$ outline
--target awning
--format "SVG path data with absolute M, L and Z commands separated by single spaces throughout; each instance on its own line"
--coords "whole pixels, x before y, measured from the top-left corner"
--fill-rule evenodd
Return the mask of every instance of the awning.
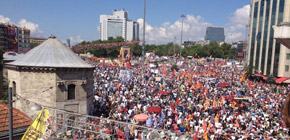
M 289 79 L 290 79 L 290 78 L 285 77 L 281 77 L 279 78 L 278 78 L 274 81 L 278 84 L 280 84 Z
M 267 80 L 268 78 L 268 77 L 264 75 L 259 73 L 255 73 L 254 75 L 263 79 L 263 80 Z

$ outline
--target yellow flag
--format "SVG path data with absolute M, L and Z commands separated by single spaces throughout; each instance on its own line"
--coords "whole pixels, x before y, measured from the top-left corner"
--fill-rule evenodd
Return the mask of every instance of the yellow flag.
M 47 128 L 47 123 L 46 123 L 49 117 L 49 113 L 48 109 L 45 109 L 45 108 L 41 110 L 33 122 L 26 131 L 21 140 L 37 140 L 41 138 L 45 133 Z

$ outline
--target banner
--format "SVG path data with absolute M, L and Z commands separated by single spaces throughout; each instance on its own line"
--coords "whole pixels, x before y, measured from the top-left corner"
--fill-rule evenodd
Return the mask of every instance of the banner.
M 131 79 L 133 75 L 132 71 L 126 70 L 120 70 L 119 77 L 119 79 L 123 82 L 128 82 L 130 79 L 131 81 Z
M 41 139 L 44 134 L 45 134 L 47 127 L 47 121 L 49 117 L 49 111 L 45 108 L 41 110 L 33 122 L 26 131 L 21 140 L 34 140 Z

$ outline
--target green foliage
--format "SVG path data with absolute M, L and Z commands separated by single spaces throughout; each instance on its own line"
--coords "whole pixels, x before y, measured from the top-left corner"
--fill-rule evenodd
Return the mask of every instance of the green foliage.
M 177 54 L 181 51 L 180 47 L 172 43 L 167 43 L 169 44 L 155 45 L 146 45 L 145 48 L 145 52 L 154 52 L 156 55 L 161 56 L 174 56 L 172 55 Z
M 118 37 L 114 38 L 113 37 L 109 37 L 108 40 L 103 40 L 105 41 L 100 40 L 88 41 L 81 41 L 83 42 L 79 43 L 80 45 L 93 44 L 108 43 L 120 42 L 124 42 L 125 41 L 122 37 Z
M 141 56 L 142 54 L 142 46 L 136 45 L 132 46 L 130 46 L 130 48 L 132 52 L 133 56 Z
M 98 57 L 105 57 L 114 58 L 118 57 L 119 53 L 119 49 L 117 48 L 111 48 L 107 49 L 103 48 L 102 49 L 94 50 L 96 49 L 88 51 L 95 56 Z
M 4 51 L 0 46 L 0 66 L 2 66 L 3 62 L 3 55 Z
M 152 52 L 159 56 L 171 56 L 179 54 L 181 51 L 181 55 L 184 57 L 190 56 L 197 57 L 209 57 L 230 59 L 233 59 L 235 55 L 235 49 L 230 47 L 232 46 L 229 44 L 224 44 L 220 45 L 217 43 L 214 42 L 204 46 L 199 45 L 189 46 L 191 47 L 180 48 L 179 46 L 172 43 L 165 44 L 159 45 L 146 45 L 145 48 L 145 52 Z M 135 46 L 136 47 L 131 48 L 133 52 L 133 55 L 138 56 L 140 56 L 142 53 L 142 48 L 140 45 L 139 47 Z
M 222 58 L 226 58 L 233 59 L 235 55 L 235 49 L 231 48 L 231 45 L 227 44 L 225 44 L 219 45 L 218 43 L 214 42 L 213 42 L 209 44 L 204 46 L 198 45 L 190 46 L 192 47 L 187 47 L 182 50 L 182 56 L 186 56 L 203 57 L 207 57 Z
M 4 86 L 3 71 L 3 55 L 4 51 L 3 48 L 0 47 L 0 100 L 6 100 L 7 99 L 5 95 L 7 94 L 3 94 L 7 92 L 4 90 Z M 3 93 L 1 93 L 2 91 Z
M 233 48 L 231 48 L 231 45 L 225 43 L 221 45 L 215 42 L 213 42 L 209 44 L 204 46 L 199 45 L 195 45 L 183 48 L 180 48 L 180 46 L 173 43 L 164 44 L 158 45 L 153 44 L 149 44 L 145 46 L 145 52 L 152 52 L 159 56 L 172 56 L 180 54 L 180 52 L 183 57 L 191 56 L 196 57 L 212 57 L 217 58 L 234 59 L 236 50 Z M 90 50 L 91 53 L 98 57 L 110 57 L 114 58 L 118 56 L 119 52 L 119 49 L 115 49 L 109 48 L 111 49 L 106 49 Z M 110 38 L 106 41 L 97 40 L 93 41 L 84 41 L 79 44 L 101 43 L 103 43 L 124 42 L 124 40 L 121 36 L 116 38 Z M 142 46 L 138 45 L 132 45 L 134 46 L 129 46 L 131 49 L 133 56 L 141 56 L 142 54 Z

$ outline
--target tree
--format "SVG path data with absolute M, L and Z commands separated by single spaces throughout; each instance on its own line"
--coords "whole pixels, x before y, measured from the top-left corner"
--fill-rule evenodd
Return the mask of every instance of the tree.
M 133 56 L 141 56 L 142 54 L 142 46 L 138 45 L 132 45 L 134 46 L 130 46 L 130 48 L 132 52 Z
M 235 49 L 230 47 L 232 46 L 231 45 L 226 43 L 225 43 L 221 45 L 221 48 L 224 53 L 224 58 L 226 58 L 233 59 L 235 55 Z
M 4 80 L 3 76 L 4 78 L 3 73 L 3 62 L 4 64 L 3 59 L 3 55 L 4 51 L 2 47 L 0 47 L 0 100 L 3 99 L 7 98 L 6 97 L 4 93 L 6 93 L 6 91 L 4 89 L 4 83 L 3 85 L 4 81 Z
M 107 56 L 107 54 L 106 49 L 99 49 L 97 50 L 96 49 L 88 51 L 95 56 L 98 57 L 103 57 Z
M 125 39 L 119 36 L 115 38 L 114 41 L 117 42 L 124 42 L 125 40 Z
M 0 47 L 0 66 L 4 65 L 3 64 L 3 54 L 4 52 L 2 47 Z

